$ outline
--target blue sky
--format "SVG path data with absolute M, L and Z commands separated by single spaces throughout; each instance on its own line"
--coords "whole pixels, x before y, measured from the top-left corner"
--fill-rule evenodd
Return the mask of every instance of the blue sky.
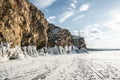
M 60 27 L 69 29 L 72 33 L 78 35 L 80 32 L 80 35 L 85 37 L 86 42 L 88 46 L 88 47 L 97 48 L 120 48 L 120 35 L 119 37 L 120 31 L 120 0 L 28 0 L 41 10 L 45 15 L 45 16 L 50 23 L 54 23 L 56 25 L 60 26 Z

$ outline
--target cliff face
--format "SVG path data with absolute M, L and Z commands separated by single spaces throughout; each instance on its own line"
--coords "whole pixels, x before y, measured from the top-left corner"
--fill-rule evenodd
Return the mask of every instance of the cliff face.
M 48 46 L 51 47 L 55 46 L 56 45 L 64 47 L 68 45 L 69 46 L 73 45 L 74 46 L 75 46 L 80 49 L 82 48 L 86 48 L 86 44 L 84 38 L 82 37 L 72 35 L 67 29 L 63 29 L 54 25 L 55 24 L 48 24 Z
M 38 47 L 39 48 L 43 47 L 46 44 L 48 36 L 47 38 L 47 25 L 48 25 L 47 21 L 44 17 L 43 13 L 30 3 L 26 0 L 0 0 L 0 42 L 1 42 L 5 43 L 3 42 L 11 43 L 11 47 L 20 46 L 34 45 Z
M 48 51 L 46 50 L 51 51 L 54 53 L 59 52 L 63 53 L 64 50 L 66 54 L 65 46 L 66 47 L 67 45 L 67 49 L 73 45 L 79 47 L 79 48 L 84 47 L 86 48 L 84 40 L 79 40 L 73 39 L 72 35 L 71 34 L 67 29 L 63 29 L 56 26 L 52 24 L 48 24 L 47 20 L 44 18 L 44 14 L 33 5 L 26 0 L 0 0 L 0 57 L 4 57 L 5 56 L 10 59 L 12 59 L 16 58 L 22 54 L 27 55 L 33 56 L 36 55 L 40 55 L 47 52 Z M 53 48 L 56 44 L 58 46 L 54 48 L 56 49 L 51 49 L 52 46 Z M 46 45 L 48 45 L 49 49 L 45 48 Z M 53 51 L 56 50 L 56 52 Z
M 54 47 L 56 45 L 64 47 L 67 45 L 72 45 L 72 36 L 70 32 L 66 29 L 63 29 L 52 24 L 49 24 L 48 27 L 48 46 L 50 47 Z
M 73 34 L 72 39 L 72 41 L 73 45 L 79 48 L 79 49 L 83 48 L 87 48 L 86 45 L 85 41 L 83 37 L 75 36 Z

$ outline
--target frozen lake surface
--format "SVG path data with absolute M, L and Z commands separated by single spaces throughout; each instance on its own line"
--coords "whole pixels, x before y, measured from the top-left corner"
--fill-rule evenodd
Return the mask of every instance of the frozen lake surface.
M 98 51 L 96 52 L 89 52 L 89 54 L 74 54 L 64 55 L 46 56 L 34 57 L 30 57 L 20 60 L 12 60 L 8 61 L 0 62 L 0 80 L 120 80 L 120 51 Z

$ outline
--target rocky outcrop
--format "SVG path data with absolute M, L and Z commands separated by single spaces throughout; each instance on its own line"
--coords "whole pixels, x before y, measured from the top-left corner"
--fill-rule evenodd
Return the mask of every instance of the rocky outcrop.
M 33 5 L 26 0 L 0 0 L 0 57 L 4 57 L 4 56 L 10 59 L 14 59 L 23 54 L 26 56 L 28 55 L 33 56 L 41 55 L 49 53 L 55 54 L 58 50 L 58 54 L 66 53 L 67 51 L 70 52 L 72 44 L 73 45 L 79 47 L 79 49 L 82 47 L 86 48 L 86 46 L 83 38 L 77 39 L 77 40 L 73 38 L 71 34 L 67 29 L 63 29 L 59 27 L 52 24 L 48 24 L 47 20 L 44 18 L 44 14 Z
M 48 25 L 47 21 L 44 17 L 44 14 L 33 5 L 26 0 L 0 0 L 0 44 L 1 42 L 4 43 L 11 43 L 11 45 L 10 45 L 12 48 L 16 46 L 23 46 L 34 45 L 38 47 L 39 48 L 44 47 L 47 42 L 47 25 Z
M 66 29 L 63 29 L 59 27 L 54 25 L 55 24 L 49 24 L 48 27 L 48 47 L 54 47 L 55 45 L 65 47 L 67 45 L 72 45 L 72 36 L 70 32 Z
M 54 47 L 56 45 L 64 47 L 67 46 L 75 46 L 80 49 L 82 48 L 86 48 L 86 44 L 84 38 L 82 37 L 72 35 L 67 29 L 63 29 L 59 27 L 54 25 L 55 24 L 48 24 L 48 47 Z
M 73 35 L 72 38 L 73 45 L 80 49 L 83 48 L 87 49 L 86 48 L 86 44 L 84 38 L 82 37 L 77 36 Z

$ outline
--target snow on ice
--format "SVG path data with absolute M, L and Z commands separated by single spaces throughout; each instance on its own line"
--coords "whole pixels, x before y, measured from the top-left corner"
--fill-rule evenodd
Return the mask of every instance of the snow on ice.
M 18 59 L 6 61 L 0 62 L 0 80 L 120 80 L 120 52 L 118 51 L 100 51 L 96 52 L 89 52 L 89 54 L 71 54 L 55 55 L 51 55 L 35 57 L 29 57 L 22 59 Z

